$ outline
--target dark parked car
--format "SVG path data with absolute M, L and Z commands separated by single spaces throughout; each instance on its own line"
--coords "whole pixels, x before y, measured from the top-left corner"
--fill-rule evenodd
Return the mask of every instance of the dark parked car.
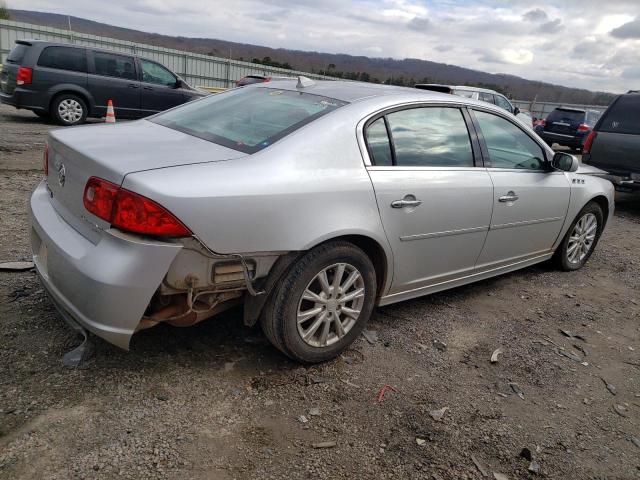
M 619 191 L 631 191 L 640 192 L 640 91 L 631 91 L 618 97 L 606 110 L 586 140 L 583 150 L 583 162 L 587 163 L 607 171 L 610 175 L 608 177 Z
M 108 100 L 113 100 L 116 116 L 128 118 L 138 118 L 159 112 L 207 94 L 190 86 L 177 75 L 159 63 L 131 55 L 80 46 L 33 40 L 17 40 L 16 45 L 7 58 L 0 75 L 0 101 L 20 109 L 28 109 L 42 117 L 52 117 L 61 125 L 75 125 L 84 122 L 87 117 L 103 117 L 106 113 Z
M 536 133 L 550 146 L 556 143 L 562 146 L 566 146 L 577 150 L 581 150 L 586 138 L 601 115 L 601 111 L 590 109 L 568 108 L 561 107 L 553 110 L 546 119 L 540 122 L 535 128 Z

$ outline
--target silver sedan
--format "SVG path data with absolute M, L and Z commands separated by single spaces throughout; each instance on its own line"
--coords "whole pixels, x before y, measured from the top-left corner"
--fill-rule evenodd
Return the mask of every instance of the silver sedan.
M 37 270 L 54 303 L 67 321 L 125 349 L 134 333 L 162 323 L 186 327 L 242 303 L 245 325 L 260 323 L 268 339 L 285 354 L 302 362 L 320 362 L 334 357 L 358 337 L 374 308 L 499 275 L 553 258 L 562 270 L 575 270 L 585 265 L 614 209 L 613 188 L 610 182 L 582 171 L 576 157 L 555 153 L 522 122 L 497 107 L 470 99 L 414 89 L 349 82 L 314 82 L 303 78 L 249 86 L 199 100 L 146 119 L 126 124 L 75 127 L 51 132 L 45 153 L 45 177 L 31 197 L 32 249 Z

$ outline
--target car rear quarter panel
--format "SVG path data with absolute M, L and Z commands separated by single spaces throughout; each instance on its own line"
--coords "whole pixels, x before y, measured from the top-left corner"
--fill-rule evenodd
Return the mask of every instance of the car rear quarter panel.
M 307 250 L 326 240 L 345 235 L 363 235 L 375 240 L 385 251 L 389 268 L 393 265 L 391 251 L 382 226 L 371 181 L 366 171 L 356 138 L 356 126 L 360 117 L 357 107 L 348 105 L 306 126 L 258 153 L 239 159 L 132 173 L 125 177 L 123 187 L 140 193 L 157 201 L 168 209 L 190 228 L 198 238 L 216 253 L 282 252 Z

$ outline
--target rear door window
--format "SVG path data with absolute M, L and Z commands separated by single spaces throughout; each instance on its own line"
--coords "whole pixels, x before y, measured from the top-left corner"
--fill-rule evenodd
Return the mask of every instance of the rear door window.
M 136 74 L 134 58 L 127 56 L 111 54 L 103 52 L 95 51 L 93 53 L 95 69 L 95 74 L 100 75 L 121 78 L 131 80 L 136 80 Z
M 373 164 L 379 166 L 388 166 L 392 165 L 392 154 L 390 142 L 384 118 L 379 118 L 367 127 L 365 135 L 371 158 Z
M 468 98 L 474 98 L 474 94 L 475 92 L 467 90 L 455 89 L 457 90 L 453 90 L 453 92 L 454 94 Z
M 474 160 L 471 142 L 465 120 L 459 108 L 439 107 L 425 107 L 402 110 L 388 114 L 387 119 L 395 153 L 395 165 L 400 166 L 447 167 L 474 167 Z
M 631 134 L 636 135 L 640 134 L 640 94 L 628 94 L 620 97 L 607 111 L 604 115 L 598 128 L 598 131 L 612 133 Z
M 232 90 L 227 92 L 207 97 L 153 117 L 152 121 L 161 125 L 246 153 L 255 153 L 296 130 L 346 104 L 342 101 L 309 93 L 261 87 L 252 87 Z
M 7 63 L 18 64 L 22 62 L 27 51 L 30 46 L 22 44 L 17 44 L 9 54 L 6 60 Z
M 86 49 L 66 47 L 51 46 L 44 49 L 41 54 L 38 61 L 38 66 L 78 72 L 87 72 Z
M 494 95 L 490 93 L 483 92 L 479 92 L 479 100 L 495 104 Z

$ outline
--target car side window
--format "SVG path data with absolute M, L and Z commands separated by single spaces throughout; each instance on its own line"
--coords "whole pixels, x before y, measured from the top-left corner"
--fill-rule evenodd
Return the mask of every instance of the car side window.
M 144 82 L 168 86 L 174 86 L 178 79 L 167 69 L 156 63 L 147 60 L 141 59 L 142 69 L 142 81 Z
M 365 135 L 371 158 L 372 164 L 380 166 L 388 166 L 392 165 L 392 154 L 390 142 L 384 118 L 379 118 L 368 126 L 366 130 Z
M 93 53 L 95 68 L 95 73 L 99 75 L 114 77 L 132 80 L 136 80 L 135 65 L 133 57 L 112 54 L 95 51 Z
M 459 108 L 441 107 L 421 107 L 397 111 L 386 115 L 393 144 L 395 156 L 395 165 L 402 166 L 444 167 L 448 166 L 459 167 L 474 167 L 474 160 L 471 142 L 464 117 Z
M 38 66 L 80 72 L 87 72 L 86 51 L 80 48 L 62 47 L 50 46 L 52 47 L 46 47 L 42 52 L 38 60 Z
M 483 92 L 479 92 L 479 97 L 478 95 L 479 100 L 495 104 L 494 95 L 491 93 Z
M 511 113 L 513 113 L 513 108 L 508 100 L 504 97 L 500 95 L 495 95 L 496 105 Z
M 544 167 L 544 151 L 536 142 L 517 126 L 500 116 L 494 114 L 476 110 L 474 112 L 489 153 L 490 166 L 499 168 L 540 170 Z

